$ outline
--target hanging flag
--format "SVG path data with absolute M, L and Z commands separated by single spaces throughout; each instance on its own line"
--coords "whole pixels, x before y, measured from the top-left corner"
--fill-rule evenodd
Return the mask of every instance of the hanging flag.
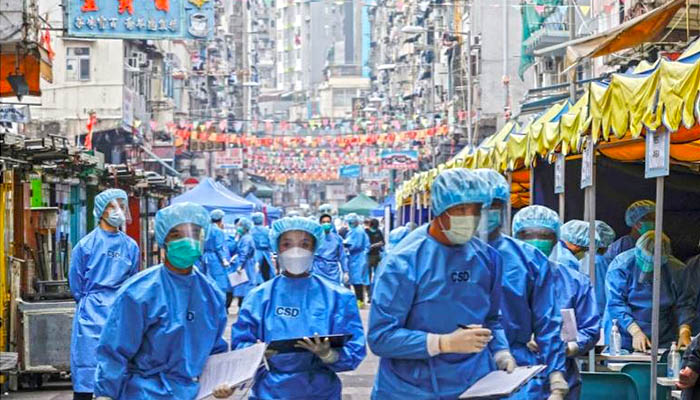
M 96 112 L 92 111 L 89 114 L 89 119 L 86 125 L 87 132 L 85 140 L 85 148 L 91 151 L 93 147 L 92 140 L 93 131 L 97 123 Z

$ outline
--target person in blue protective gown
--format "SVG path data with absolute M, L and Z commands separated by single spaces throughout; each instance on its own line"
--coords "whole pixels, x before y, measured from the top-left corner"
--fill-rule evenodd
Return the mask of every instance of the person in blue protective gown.
M 95 394 L 98 400 L 118 399 L 181 400 L 194 400 L 199 390 L 198 379 L 209 355 L 228 351 L 228 345 L 222 336 L 227 322 L 223 294 L 212 280 L 192 266 L 202 253 L 203 242 L 209 226 L 209 215 L 203 207 L 187 202 L 172 205 L 158 211 L 155 218 L 155 238 L 166 254 L 165 263 L 147 269 L 128 280 L 119 291 L 112 307 L 97 349 L 97 368 L 95 376 Z
M 221 209 L 217 209 L 210 212 L 211 224 L 209 234 L 205 241 L 203 253 L 199 265 L 200 271 L 207 275 L 216 282 L 217 286 L 222 292 L 226 294 L 226 310 L 228 310 L 233 298 L 227 275 L 228 273 L 230 255 L 225 247 L 225 234 L 222 229 L 225 214 Z
M 431 189 L 433 220 L 412 232 L 388 253 L 378 273 L 371 305 L 368 332 L 368 342 L 372 351 L 380 357 L 380 364 L 375 378 L 372 399 L 423 399 L 456 398 L 479 379 L 497 368 L 512 372 L 516 364 L 509 350 L 500 315 L 502 280 L 501 258 L 496 250 L 474 236 L 479 224 L 482 206 L 490 200 L 489 184 L 467 169 L 452 169 L 442 172 L 435 180 Z
M 240 271 L 244 270 L 248 278 L 248 282 L 238 285 L 233 288 L 233 296 L 238 298 L 238 306 L 240 307 L 243 299 L 251 290 L 262 282 L 262 278 L 256 266 L 255 257 L 255 244 L 250 232 L 253 223 L 247 217 L 243 217 L 238 220 L 237 227 L 237 231 L 239 235 L 232 265 L 232 269 L 236 271 Z
M 251 219 L 254 225 L 250 231 L 250 233 L 255 245 L 255 261 L 258 267 L 262 281 L 267 281 L 276 275 L 273 263 L 271 247 L 269 241 L 269 228 L 263 225 L 265 218 L 264 214 L 260 212 L 256 212 L 251 215 Z
M 315 254 L 312 273 L 319 275 L 339 284 L 347 283 L 349 281 L 347 253 L 344 250 L 343 241 L 333 229 L 332 217 L 328 214 L 323 214 L 319 219 L 323 232 L 318 248 Z
M 341 400 L 342 385 L 337 373 L 357 368 L 366 355 L 365 338 L 360 316 L 353 294 L 345 288 L 315 274 L 310 273 L 315 251 L 322 240 L 322 227 L 314 221 L 297 217 L 278 220 L 272 224 L 270 238 L 273 247 L 277 252 L 282 274 L 252 290 L 245 299 L 237 321 L 232 328 L 231 349 L 241 349 L 259 342 L 303 338 L 295 346 L 305 351 L 297 353 L 278 354 L 268 351 L 269 370 L 260 368 L 250 395 L 251 400 L 274 399 L 296 400 L 315 399 Z M 351 334 L 352 338 L 341 348 L 331 348 L 329 342 L 320 340 L 317 335 Z M 232 394 L 230 388 L 220 386 L 214 394 L 220 397 L 226 397 Z
M 560 228 L 560 237 L 552 253 L 552 257 L 561 264 L 580 272 L 580 261 L 584 256 L 588 250 L 589 242 L 589 237 L 588 222 L 575 219 L 566 222 Z
M 387 246 L 387 251 L 391 250 L 394 247 L 413 230 L 416 228 L 416 224 L 412 222 L 405 223 L 405 225 L 397 227 L 390 231 Z
M 655 231 L 649 231 L 640 237 L 633 248 L 617 256 L 609 266 L 606 282 L 607 296 L 607 318 L 617 321 L 622 340 L 622 348 L 629 350 L 645 351 L 651 347 L 652 309 L 652 295 L 654 260 L 654 245 Z M 694 300 L 685 280 L 686 273 L 684 264 L 671 255 L 671 246 L 669 238 L 663 234 L 661 252 L 661 280 L 659 322 L 659 347 L 669 347 L 672 341 L 676 341 L 682 348 L 690 343 L 691 325 L 695 317 Z
M 360 220 L 358 215 L 351 213 L 346 218 L 349 227 L 348 232 L 343 242 L 345 248 L 348 254 L 349 283 L 353 286 L 358 303 L 358 307 L 362 308 L 364 304 L 365 288 L 370 285 L 369 272 L 369 268 L 367 256 L 370 245 L 369 238 L 366 233 L 364 227 L 360 225 Z
M 611 226 L 601 220 L 596 220 L 595 224 L 597 243 L 598 241 L 595 257 L 595 276 L 594 289 L 598 310 L 603 322 L 607 321 L 604 316 L 606 306 L 605 283 L 608 267 L 607 259 L 605 257 L 605 253 L 610 245 L 614 242 L 616 234 Z M 579 271 L 590 278 L 589 261 L 589 253 L 587 253 L 581 261 Z
M 71 375 L 75 400 L 92 399 L 96 364 L 96 348 L 110 309 L 118 290 L 127 279 L 139 271 L 140 255 L 137 243 L 118 228 L 127 221 L 128 201 L 126 192 L 120 189 L 108 189 L 95 196 L 93 214 L 99 225 L 80 240 L 72 250 L 68 279 L 71 292 L 77 303 L 71 335 Z
M 636 242 L 640 236 L 647 232 L 655 229 L 655 203 L 650 200 L 640 200 L 631 204 L 627 209 L 625 215 L 625 223 L 630 229 L 630 233 L 620 237 L 612 244 L 608 248 L 605 254 L 606 261 L 608 265 L 620 254 L 635 247 Z
M 551 258 L 556 243 L 559 243 L 560 225 L 557 213 L 546 207 L 536 205 L 526 207 L 520 210 L 513 219 L 512 228 L 513 234 L 519 239 L 536 246 L 548 256 L 552 262 L 555 287 L 556 308 L 560 310 L 570 309 L 574 311 L 577 327 L 576 338 L 561 338 L 566 339 L 566 367 L 565 376 L 568 393 L 564 396 L 559 397 L 573 400 L 580 398 L 581 384 L 580 372 L 575 357 L 586 353 L 592 349 L 599 339 L 601 322 L 592 287 L 587 276 L 580 273 L 577 268 L 572 268 Z M 539 350 L 539 345 L 535 340 L 527 345 L 534 351 Z M 562 251 L 570 251 L 566 247 Z
M 565 367 L 565 347 L 560 335 L 561 317 L 556 298 L 554 276 L 552 269 L 556 267 L 539 251 L 532 246 L 502 233 L 506 203 L 510 201 L 510 188 L 505 178 L 495 170 L 476 170 L 490 184 L 492 201 L 487 213 L 488 244 L 499 252 L 503 261 L 503 291 L 501 304 L 502 322 L 511 352 L 518 365 L 527 365 L 546 364 L 547 368 L 542 374 L 531 380 L 509 399 L 546 399 L 550 395 L 548 381 L 563 382 Z M 533 336 L 537 347 L 537 352 L 530 349 L 527 345 Z M 565 388 L 561 385 L 561 395 Z M 555 390 L 553 398 L 558 395 Z

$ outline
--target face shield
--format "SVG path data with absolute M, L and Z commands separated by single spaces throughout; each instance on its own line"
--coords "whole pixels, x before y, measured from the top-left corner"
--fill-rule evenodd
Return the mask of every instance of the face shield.
M 506 219 L 506 205 L 504 201 L 500 199 L 494 199 L 491 205 L 486 211 L 485 217 L 486 223 L 486 229 L 489 234 L 501 229 Z
M 132 220 L 127 200 L 122 198 L 111 199 L 106 205 L 102 214 L 102 219 L 108 224 L 113 227 L 118 228 L 122 227 L 125 223 L 130 224 Z
M 556 233 L 550 229 L 543 227 L 527 227 L 529 228 L 524 228 L 516 232 L 516 238 L 525 242 L 535 247 L 544 253 L 548 258 L 552 253 L 552 251 L 557 241 Z
M 196 260 L 200 258 L 204 246 L 205 234 L 205 230 L 199 225 L 192 223 L 182 223 L 172 228 L 168 233 L 165 239 L 166 256 L 170 264 L 176 268 L 181 269 L 186 269 L 192 266 Z

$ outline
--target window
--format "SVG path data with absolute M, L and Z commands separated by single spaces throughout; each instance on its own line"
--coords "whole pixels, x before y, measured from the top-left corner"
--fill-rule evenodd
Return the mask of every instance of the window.
M 66 47 L 66 81 L 90 81 L 90 47 Z
M 333 107 L 351 107 L 352 103 L 352 99 L 356 94 L 356 89 L 333 89 Z

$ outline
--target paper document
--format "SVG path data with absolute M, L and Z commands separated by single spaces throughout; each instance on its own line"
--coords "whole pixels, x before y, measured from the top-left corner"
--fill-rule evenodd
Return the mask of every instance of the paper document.
M 260 343 L 243 349 L 214 355 L 209 357 L 206 363 L 202 374 L 199 380 L 200 386 L 199 392 L 196 398 L 198 400 L 204 399 L 211 396 L 214 388 L 222 384 L 228 384 L 232 386 L 236 386 L 237 390 L 241 390 L 241 386 L 246 386 L 250 385 L 257 371 L 263 360 L 266 344 Z
M 574 309 L 568 308 L 566 309 L 561 309 L 562 321 L 561 338 L 565 343 L 577 341 L 577 325 L 575 313 Z
M 228 279 L 231 287 L 235 287 L 249 281 L 249 279 L 245 270 L 246 269 L 242 269 L 240 272 L 236 271 L 232 272 L 228 274 Z
M 545 369 L 545 365 L 537 365 L 533 366 L 528 366 L 516 367 L 514 371 L 510 374 L 504 371 L 499 370 L 493 371 L 480 379 L 462 394 L 459 399 L 499 398 L 508 396 L 516 391 L 541 371 Z

